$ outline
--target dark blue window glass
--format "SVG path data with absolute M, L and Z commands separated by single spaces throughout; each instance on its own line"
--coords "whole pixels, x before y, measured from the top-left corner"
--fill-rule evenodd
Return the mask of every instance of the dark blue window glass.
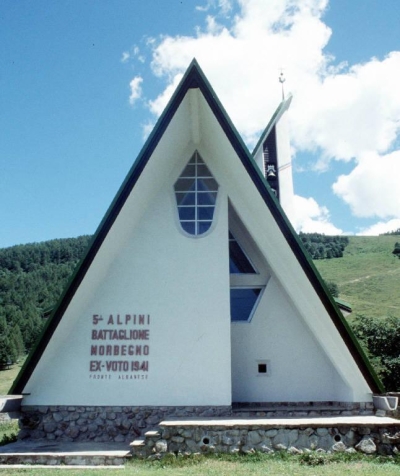
M 198 219 L 201 220 L 208 220 L 212 221 L 214 211 L 214 207 L 199 207 L 198 210 Z
M 217 192 L 206 192 L 202 193 L 198 193 L 197 196 L 197 204 L 200 205 L 215 205 L 216 202 Z
M 195 219 L 195 207 L 178 207 L 178 211 L 180 220 L 183 221 L 194 221 Z
M 239 244 L 231 233 L 229 233 L 229 262 L 230 274 L 255 274 L 256 272 L 253 266 L 249 260 Z
M 212 224 L 212 223 L 210 220 L 209 222 L 205 221 L 206 222 L 199 222 L 198 225 L 198 233 L 199 235 L 204 233 L 207 231 L 208 231 Z
M 218 184 L 214 178 L 206 165 L 197 152 L 195 152 L 174 186 L 179 218 L 183 230 L 192 235 L 200 235 L 209 230 L 212 224 L 214 213 L 218 188 Z
M 195 201 L 196 195 L 194 192 L 192 193 L 185 192 L 183 193 L 180 192 L 175 194 L 178 206 L 181 205 L 195 205 Z
M 247 321 L 250 319 L 251 315 L 259 296 L 261 292 L 261 288 L 231 288 L 230 294 L 231 316 L 231 322 Z
M 190 234 L 195 234 L 195 222 L 187 222 L 181 221 L 181 225 L 184 230 L 185 231 Z
M 178 192 L 182 192 L 195 191 L 196 183 L 195 179 L 189 178 L 183 178 L 178 180 L 175 184 L 175 191 Z

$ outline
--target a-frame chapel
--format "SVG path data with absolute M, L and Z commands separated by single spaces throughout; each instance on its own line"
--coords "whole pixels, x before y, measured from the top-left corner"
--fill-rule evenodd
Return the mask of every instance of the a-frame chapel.
M 247 404 L 336 402 L 354 407 L 372 402 L 372 394 L 382 392 L 381 386 L 361 349 L 286 217 L 279 200 L 290 196 L 290 179 L 283 179 L 288 150 L 281 130 L 291 98 L 282 101 L 252 155 L 247 149 L 195 59 L 191 64 L 147 141 L 101 223 L 84 258 L 78 266 L 46 326 L 43 335 L 17 378 L 10 393 L 23 395 L 21 421 L 26 435 L 43 437 L 49 433 L 74 439 L 129 438 L 167 415 L 229 415 L 233 407 Z

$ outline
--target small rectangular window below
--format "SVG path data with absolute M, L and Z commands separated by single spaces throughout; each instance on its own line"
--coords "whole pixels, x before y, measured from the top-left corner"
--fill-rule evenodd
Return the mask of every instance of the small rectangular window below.
M 258 366 L 258 373 L 262 374 L 266 374 L 267 372 L 267 364 L 265 363 L 259 363 Z
M 258 360 L 260 361 L 256 361 L 257 376 L 261 377 L 270 377 L 271 375 L 271 368 L 270 361 L 268 360 Z

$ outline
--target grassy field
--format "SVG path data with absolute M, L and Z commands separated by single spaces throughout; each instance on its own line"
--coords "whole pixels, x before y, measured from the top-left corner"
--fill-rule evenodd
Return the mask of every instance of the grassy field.
M 325 280 L 335 282 L 339 288 L 340 298 L 350 303 L 353 308 L 353 315 L 358 314 L 376 318 L 381 318 L 389 315 L 400 317 L 400 259 L 392 254 L 396 242 L 400 241 L 400 236 L 358 237 L 349 237 L 350 241 L 344 252 L 344 257 L 327 260 L 315 260 L 314 262 L 319 272 Z
M 6 395 L 8 392 L 22 365 L 23 361 L 18 364 L 13 365 L 9 370 L 4 370 L 0 371 L 0 395 Z M 8 442 L 8 439 L 14 437 L 18 432 L 18 425 L 16 420 L 0 422 L 0 445 Z
M 400 474 L 400 468 L 399 461 L 384 459 L 364 457 L 334 457 L 324 457 L 325 463 L 316 465 L 310 464 L 302 457 L 276 454 L 271 456 L 257 454 L 248 456 L 202 456 L 178 459 L 174 457 L 152 462 L 133 460 L 127 463 L 124 469 L 117 469 L 115 473 L 109 469 L 68 469 L 68 476 L 76 476 L 84 474 L 86 476 L 112 474 L 117 474 L 127 476 L 140 475 L 144 476 L 167 475 L 181 476 L 202 475 L 234 476 L 245 475 L 266 475 L 270 476 L 287 475 L 309 476 L 313 475 L 324 476 L 340 475 L 389 476 Z M 0 474 L 39 476 L 45 475 L 52 476 L 65 474 L 62 468 L 30 468 L 0 469 Z
M 6 395 L 8 392 L 17 375 L 23 364 L 24 360 L 22 360 L 17 364 L 13 365 L 9 370 L 1 370 L 0 373 L 0 395 Z

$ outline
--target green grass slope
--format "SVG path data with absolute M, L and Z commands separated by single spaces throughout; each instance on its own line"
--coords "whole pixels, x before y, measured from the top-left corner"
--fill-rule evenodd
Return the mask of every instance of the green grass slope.
M 352 316 L 359 314 L 375 318 L 382 318 L 390 315 L 400 318 L 400 259 L 391 253 L 396 242 L 400 242 L 400 236 L 375 236 L 371 237 L 353 236 L 349 238 L 349 243 L 345 250 L 342 258 L 319 260 L 313 261 L 324 280 L 335 282 L 339 288 L 339 298 L 350 303 L 353 309 Z
M 14 364 L 8 369 L 0 371 L 0 396 L 7 395 L 10 388 L 17 376 L 23 364 L 25 359 L 22 359 L 18 364 Z

